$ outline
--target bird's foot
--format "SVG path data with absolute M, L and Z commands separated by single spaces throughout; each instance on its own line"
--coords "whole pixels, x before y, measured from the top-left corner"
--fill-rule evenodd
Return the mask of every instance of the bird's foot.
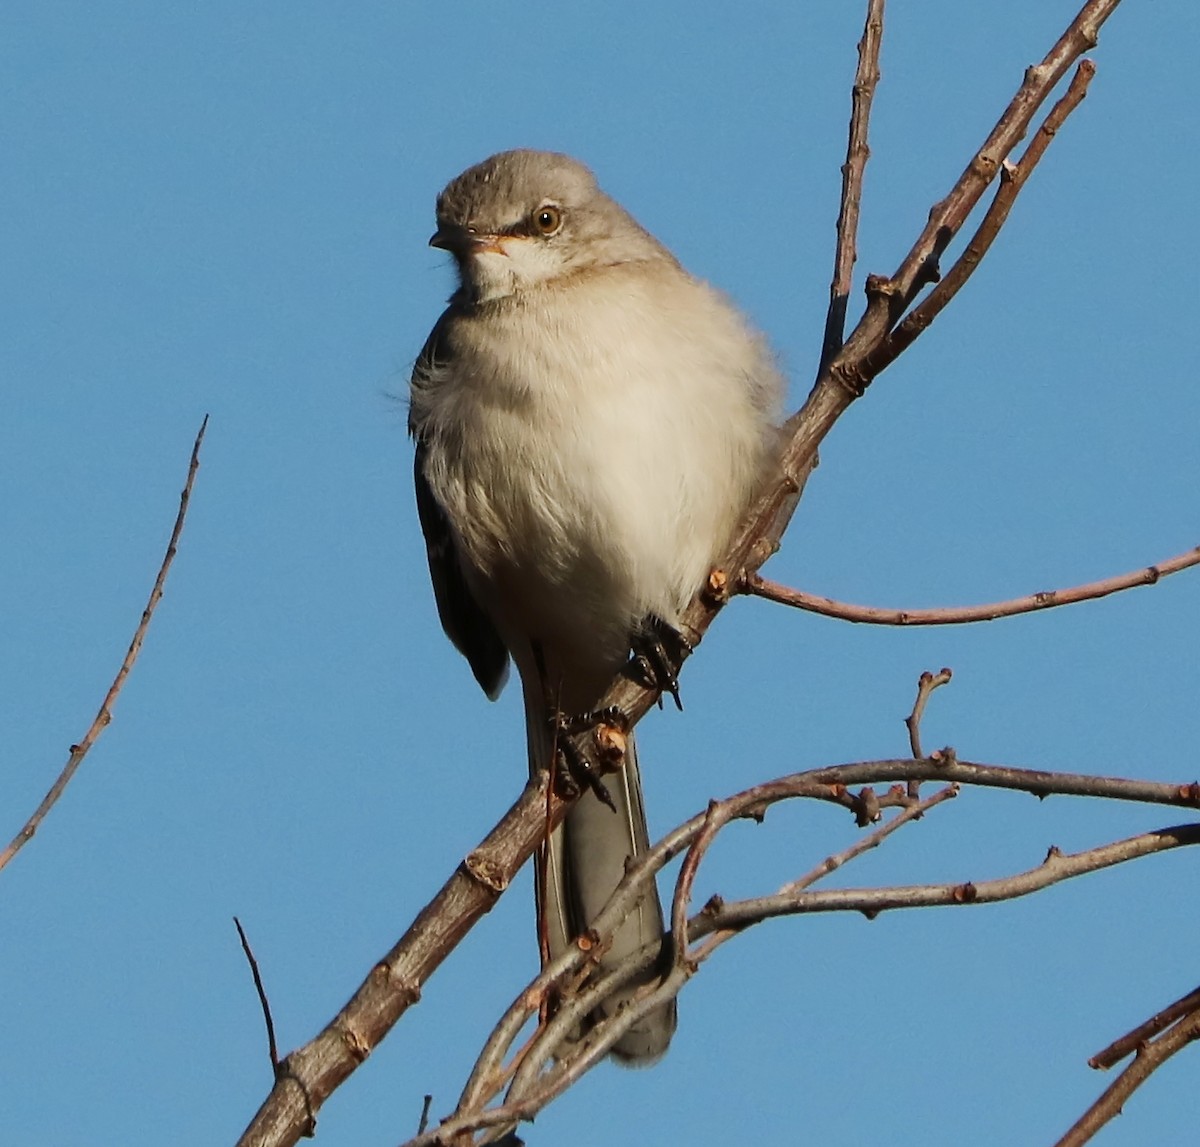
M 615 812 L 616 807 L 600 775 L 575 740 L 578 735 L 606 726 L 623 735 L 628 730 L 628 719 L 618 707 L 611 707 L 571 716 L 556 714 L 551 717 L 552 732 L 556 749 L 556 764 L 560 769 L 558 779 L 572 793 L 585 788 L 590 789 L 601 802 Z
M 631 638 L 634 663 L 644 683 L 649 687 L 660 690 L 659 703 L 661 707 L 661 693 L 670 693 L 678 710 L 683 708 L 679 693 L 678 670 L 685 658 L 693 652 L 693 646 L 683 634 L 672 625 L 656 615 L 648 615 Z

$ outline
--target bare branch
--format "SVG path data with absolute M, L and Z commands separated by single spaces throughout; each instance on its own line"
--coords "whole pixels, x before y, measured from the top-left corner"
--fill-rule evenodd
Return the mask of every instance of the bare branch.
M 930 325 L 971 276 L 989 249 L 1006 221 L 1018 194 L 1070 113 L 1082 102 L 1095 71 L 1095 64 L 1086 59 L 1080 62 L 1066 93 L 1055 105 L 1031 141 L 1021 159 L 1015 164 L 1004 163 L 1001 168 L 999 189 L 983 220 L 961 256 L 926 298 L 908 314 L 886 341 L 883 347 L 870 358 L 874 374 L 880 373 Z
M 1165 1008 L 1088 1060 L 1089 1067 L 1106 1070 L 1139 1048 L 1145 1042 L 1165 1030 L 1181 1018 L 1200 1008 L 1200 987 Z
M 901 826 L 956 794 L 958 786 L 949 786 L 909 808 L 876 831 L 773 895 L 729 903 L 715 896 L 689 920 L 685 907 L 700 861 L 723 827 L 738 817 L 760 815 L 768 805 L 795 795 L 818 796 L 816 789 L 801 793 L 803 774 L 762 785 L 709 806 L 707 810 L 667 835 L 634 865 L 596 921 L 595 934 L 603 940 L 659 869 L 684 847 L 689 847 L 688 859 L 678 878 L 672 912 L 676 958 L 662 982 L 627 1006 L 598 1021 L 584 1039 L 571 1039 L 583 1017 L 594 1014 L 598 1004 L 653 964 L 659 955 L 652 944 L 593 981 L 585 981 L 573 998 L 570 985 L 590 961 L 582 948 L 563 956 L 525 988 L 493 1033 L 484 1054 L 495 1053 L 498 1041 L 510 1044 L 516 1029 L 536 1012 L 536 1000 L 552 982 L 558 982 L 565 1004 L 552 1020 L 539 1028 L 518 1057 L 515 1078 L 502 1105 L 486 1107 L 495 1090 L 468 1086 L 454 1114 L 433 1131 L 410 1141 L 407 1147 L 430 1147 L 471 1131 L 487 1131 L 481 1143 L 532 1117 L 605 1056 L 612 1045 L 638 1018 L 672 998 L 721 944 L 752 925 L 778 916 L 827 911 L 856 911 L 871 916 L 890 909 L 991 903 L 1028 895 L 1054 883 L 1173 848 L 1200 844 L 1200 824 L 1175 826 L 1070 855 L 1051 849 L 1042 863 L 1032 870 L 993 881 L 810 892 L 807 886 L 876 845 Z M 688 950 L 688 936 L 708 941 Z M 503 1074 L 493 1058 L 493 1082 Z
M 1054 847 L 1040 866 L 1010 877 L 980 882 L 966 882 L 860 889 L 819 890 L 746 899 L 735 902 L 711 901 L 702 913 L 703 919 L 691 922 L 694 933 L 743 928 L 777 916 L 836 911 L 858 911 L 872 917 L 884 911 L 906 908 L 983 904 L 1014 899 L 1077 876 L 1178 847 L 1200 845 L 1200 824 L 1193 823 L 1165 828 L 1074 854 L 1064 854 Z
M 16 854 L 35 834 L 46 816 L 59 799 L 92 746 L 111 721 L 114 705 L 137 659 L 156 608 L 163 595 L 165 581 L 176 554 L 199 464 L 199 454 L 208 422 L 206 415 L 194 441 L 185 485 L 180 498 L 180 505 L 165 555 L 161 563 L 146 606 L 121 665 L 91 725 L 80 742 L 70 747 L 68 760 L 54 783 L 30 818 L 0 855 L 0 869 L 4 868 Z
M 1081 1118 L 1057 1143 L 1054 1147 L 1079 1147 L 1090 1140 L 1107 1122 L 1120 1113 L 1129 1096 L 1158 1068 L 1177 1052 L 1200 1036 L 1200 1010 L 1194 1008 L 1164 1034 L 1140 1047 L 1134 1060 Z
M 866 163 L 869 157 L 868 134 L 871 104 L 880 78 L 879 57 L 883 30 L 884 0 L 869 0 L 862 38 L 858 45 L 858 64 L 852 94 L 852 108 L 845 161 L 841 168 L 842 184 L 838 217 L 834 268 L 818 375 L 822 374 L 843 345 L 845 324 L 853 270 L 857 255 L 857 231 Z
M 1099 29 L 1119 4 L 1120 0 L 1089 0 L 1040 64 L 1027 69 L 1022 85 L 984 143 L 947 196 L 933 208 L 925 228 L 893 276 L 886 279 L 876 276 L 867 279 L 868 309 L 830 370 L 833 378 L 847 390 L 849 397 L 859 397 L 882 368 L 875 369 L 872 357 L 885 344 L 888 333 L 923 286 L 938 280 L 938 261 L 965 222 L 1017 143 L 1024 137 L 1041 104 L 1083 52 L 1096 46 Z
M 422 985 L 466 934 L 491 907 L 544 838 L 548 816 L 551 828 L 562 820 L 569 805 L 555 794 L 547 795 L 548 772 L 532 777 L 513 807 L 456 870 L 389 952 L 381 958 L 345 1006 L 312 1041 L 283 1058 L 272 1090 L 238 1142 L 241 1147 L 294 1143 L 311 1128 L 313 1115 L 333 1091 L 357 1068 L 411 1005 L 419 1001 Z
M 1129 589 L 1156 584 L 1165 577 L 1200 564 L 1200 546 L 1155 564 L 1104 579 L 1064 589 L 1039 592 L 1015 599 L 973 606 L 920 609 L 896 609 L 850 604 L 789 588 L 753 573 L 745 576 L 739 587 L 740 591 L 809 612 L 854 623 L 897 626 L 922 626 L 963 624 L 997 619 L 1097 599 Z
M 938 688 L 948 683 L 952 677 L 952 670 L 944 666 L 937 674 L 927 671 L 923 672 L 919 679 L 918 690 L 912 711 L 905 721 L 909 734 L 910 746 L 914 759 L 922 759 L 925 755 L 921 747 L 920 732 L 920 725 L 929 696 Z
M 453 1115 L 427 1136 L 411 1140 L 405 1147 L 430 1147 L 468 1131 L 491 1129 L 479 1142 L 492 1142 L 491 1136 L 532 1117 L 571 1086 L 583 1074 L 602 1059 L 614 1042 L 645 1014 L 673 998 L 724 936 L 713 936 L 701 951 L 676 960 L 669 974 L 651 991 L 594 1026 L 585 1040 L 563 1045 L 568 1033 L 625 983 L 644 972 L 659 956 L 651 944 L 572 997 L 572 987 L 564 983 L 585 963 L 577 952 L 560 959 L 525 988 L 495 1028 Z M 556 980 L 567 1002 L 550 1023 L 540 1028 L 516 1057 L 517 1073 L 504 1104 L 490 1109 L 485 1106 L 495 1091 L 478 1085 L 489 1074 L 495 1083 L 503 1074 L 495 1054 L 500 1044 L 510 1045 L 518 1027 L 531 1017 L 536 1007 L 535 1000 Z M 881 843 L 888 835 L 957 792 L 957 786 L 949 786 L 904 812 L 835 857 L 831 857 L 798 883 L 810 884 Z M 654 849 L 654 856 L 632 868 L 621 889 L 636 889 L 647 883 L 674 852 L 666 841 Z M 700 820 L 701 829 L 689 853 L 693 874 L 705 847 L 704 838 L 716 833 L 715 802 Z M 620 888 L 596 922 L 601 933 L 616 925 L 629 907 Z M 678 882 L 672 914 L 686 932 L 686 904 L 691 880 Z M 687 944 L 675 942 L 675 952 L 683 952 Z
M 921 817 L 932 808 L 958 795 L 960 788 L 956 785 L 948 785 L 922 800 L 913 804 L 843 851 L 828 858 L 802 877 L 786 885 L 780 890 L 783 895 L 805 890 L 813 884 L 869 850 L 877 847 L 888 837 L 906 824 Z

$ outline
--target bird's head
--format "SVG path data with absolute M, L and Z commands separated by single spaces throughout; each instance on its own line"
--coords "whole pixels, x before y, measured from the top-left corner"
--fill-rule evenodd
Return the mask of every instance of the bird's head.
M 455 257 L 465 298 L 478 304 L 544 287 L 590 268 L 640 260 L 672 258 L 664 248 L 599 188 L 589 168 L 563 154 L 522 149 L 499 153 L 462 173 L 444 189 L 437 199 L 437 229 L 429 245 L 447 250 Z

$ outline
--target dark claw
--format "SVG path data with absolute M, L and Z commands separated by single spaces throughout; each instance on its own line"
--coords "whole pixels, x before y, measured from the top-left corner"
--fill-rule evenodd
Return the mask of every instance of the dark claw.
M 563 766 L 567 778 L 573 788 L 587 787 L 605 805 L 615 813 L 616 807 L 603 781 L 573 740 L 574 736 L 591 728 L 600 723 L 608 723 L 623 727 L 628 724 L 623 714 L 617 709 L 608 709 L 593 713 L 583 714 L 570 718 L 558 715 L 552 718 L 552 723 L 558 757 Z
M 693 647 L 686 637 L 673 626 L 657 616 L 649 614 L 631 640 L 635 663 L 645 684 L 660 690 L 659 703 L 661 707 L 661 693 L 670 693 L 679 711 L 683 708 L 679 693 L 677 669 L 687 655 L 691 654 Z

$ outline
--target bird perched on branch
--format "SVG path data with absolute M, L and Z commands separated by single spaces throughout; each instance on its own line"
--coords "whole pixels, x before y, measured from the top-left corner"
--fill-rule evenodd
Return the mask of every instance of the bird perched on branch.
M 522 681 L 530 769 L 551 767 L 557 719 L 591 713 L 634 647 L 659 647 L 720 557 L 773 457 L 782 381 L 764 341 L 721 294 L 687 273 L 671 253 L 600 189 L 588 168 L 563 154 L 518 149 L 493 156 L 455 178 L 437 199 L 437 230 L 429 243 L 453 254 L 460 282 L 416 361 L 411 384 L 410 430 L 416 441 L 416 496 L 441 623 L 490 698 L 499 695 L 512 658 Z M 631 733 L 622 766 L 603 792 L 586 790 L 553 835 L 538 882 L 551 956 L 559 954 L 588 927 L 625 873 L 626 861 L 649 847 L 638 760 Z M 675 1028 L 674 1002 L 649 1013 L 618 1041 L 612 1052 L 626 1063 L 650 1063 L 665 1052 Z M 619 927 L 601 959 L 602 969 L 663 936 L 662 908 L 652 888 Z M 653 974 L 604 1005 L 616 1009 Z M 668 667 L 659 685 L 674 687 Z

